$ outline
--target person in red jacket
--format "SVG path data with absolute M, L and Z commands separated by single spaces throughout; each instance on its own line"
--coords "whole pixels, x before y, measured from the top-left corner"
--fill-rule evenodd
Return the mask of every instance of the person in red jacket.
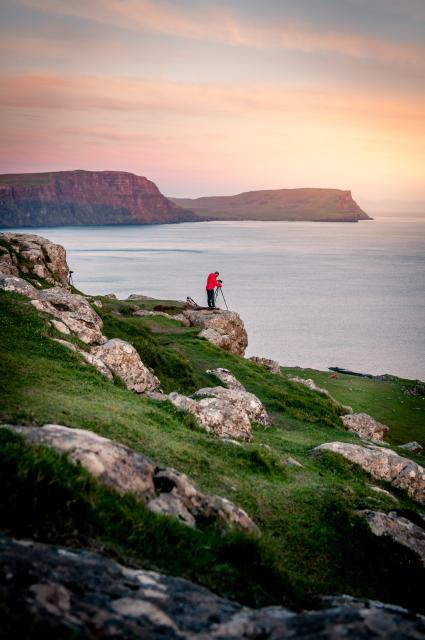
M 215 308 L 215 288 L 221 288 L 222 284 L 221 285 L 221 280 L 218 280 L 219 272 L 217 271 L 208 275 L 206 287 L 207 295 L 208 307 Z

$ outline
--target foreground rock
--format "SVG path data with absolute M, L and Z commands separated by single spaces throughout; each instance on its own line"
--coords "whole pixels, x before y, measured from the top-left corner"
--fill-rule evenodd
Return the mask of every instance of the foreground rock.
M 199 523 L 216 522 L 230 526 L 236 526 L 251 532 L 257 531 L 257 527 L 245 512 L 226 499 L 201 493 L 190 478 L 170 468 L 158 466 L 146 457 L 125 446 L 89 431 L 69 428 L 61 425 L 48 424 L 41 427 L 6 425 L 1 427 L 20 434 L 32 444 L 43 444 L 69 456 L 72 462 L 81 464 L 99 481 L 121 493 L 132 492 L 145 502 L 148 508 L 153 512 L 176 517 L 186 525 L 195 526 Z
M 277 606 L 258 609 L 251 609 L 217 596 L 208 590 L 187 580 L 149 571 L 130 569 L 100 555 L 89 552 L 26 541 L 20 541 L 0 536 L 0 596 L 5 612 L 11 612 L 10 635 L 16 635 L 24 629 L 29 638 L 32 630 L 40 624 L 44 638 L 83 637 L 92 640 L 100 638 L 148 638 L 152 640 L 203 640 L 216 639 L 277 640 L 281 638 L 296 638 L 302 640 L 338 640 L 342 638 L 374 638 L 384 640 L 406 640 L 423 638 L 425 633 L 425 620 L 398 607 L 343 597 L 335 608 L 298 614 Z
M 251 424 L 247 413 L 242 406 L 236 405 L 226 399 L 218 397 L 209 398 L 211 397 L 204 398 L 198 401 L 175 392 L 168 394 L 168 398 L 173 405 L 180 410 L 190 413 L 195 417 L 199 425 L 208 432 L 213 434 L 220 438 L 227 438 L 247 441 L 251 439 Z
M 403 517 L 399 517 L 396 512 L 385 513 L 366 510 L 360 512 L 366 519 L 373 533 L 378 536 L 387 535 L 397 542 L 409 548 L 419 556 L 423 565 L 425 566 L 425 529 L 415 524 Z
M 91 354 L 105 363 L 109 369 L 119 376 L 124 382 L 128 389 L 140 393 L 147 391 L 154 391 L 159 388 L 160 382 L 156 376 L 143 364 L 137 351 L 132 345 L 120 339 L 112 339 L 97 347 L 92 347 Z
M 342 421 L 346 429 L 357 434 L 361 437 L 366 439 L 378 441 L 383 441 L 385 434 L 390 430 L 387 426 L 377 421 L 369 415 L 364 413 L 355 414 L 342 416 Z
M 420 503 L 425 504 L 425 469 L 416 463 L 399 455 L 391 449 L 382 448 L 375 445 L 363 446 L 348 443 L 336 442 L 321 444 L 312 451 L 316 454 L 328 451 L 339 454 L 351 462 L 357 464 L 370 474 L 376 479 L 387 481 L 397 488 L 406 490 L 409 496 Z
M 17 276 L 19 272 L 26 274 L 32 278 L 40 278 L 51 284 L 68 288 L 68 275 L 69 271 L 66 259 L 65 248 L 38 235 L 17 233 L 0 233 L 0 239 L 4 243 L 0 251 L 0 273 Z
M 247 358 L 251 361 L 267 369 L 272 373 L 277 374 L 281 373 L 281 368 L 279 362 L 268 358 L 261 357 L 255 356 Z
M 248 337 L 243 323 L 239 315 L 235 312 L 216 309 L 198 309 L 186 308 L 182 313 L 184 317 L 188 320 L 191 326 L 202 329 L 199 335 L 219 347 L 234 354 L 243 356 L 248 343 Z
M 234 389 L 227 389 L 223 387 L 207 387 L 199 390 L 193 394 L 193 398 L 212 397 L 221 399 L 231 404 L 240 412 L 246 412 L 250 422 L 255 422 L 264 426 L 269 426 L 271 422 L 266 410 L 259 398 L 253 394 L 244 390 Z

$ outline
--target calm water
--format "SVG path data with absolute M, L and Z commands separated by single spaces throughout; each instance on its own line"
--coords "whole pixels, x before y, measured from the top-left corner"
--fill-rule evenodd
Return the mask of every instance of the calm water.
M 246 325 L 249 337 L 248 355 L 264 355 L 278 360 L 283 364 L 323 369 L 335 365 L 373 373 L 387 372 L 406 377 L 425 379 L 425 218 L 404 219 L 391 217 L 356 224 L 273 222 L 218 222 L 172 225 L 37 229 L 37 233 L 65 245 L 76 285 L 85 292 L 95 294 L 114 292 L 120 297 L 141 293 L 160 298 L 185 299 L 187 295 L 204 304 L 206 274 L 218 269 L 224 282 L 224 292 L 230 308 L 240 313 Z

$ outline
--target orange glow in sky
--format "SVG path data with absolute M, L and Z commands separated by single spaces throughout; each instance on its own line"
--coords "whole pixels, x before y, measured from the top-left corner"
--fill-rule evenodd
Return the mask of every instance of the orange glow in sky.
M 218 2 L 183 0 L 13 0 L 2 2 L 0 36 L 1 173 L 77 169 L 110 169 L 131 171 L 152 179 L 166 195 L 185 196 L 228 194 L 260 188 L 325 187 L 351 189 L 356 200 L 366 211 L 425 211 L 425 5 L 424 0 L 279 0 L 238 0 Z

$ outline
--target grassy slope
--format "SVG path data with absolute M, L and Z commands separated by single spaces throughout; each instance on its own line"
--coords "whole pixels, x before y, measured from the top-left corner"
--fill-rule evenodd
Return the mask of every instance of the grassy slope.
M 395 378 L 391 380 L 377 380 L 342 374 L 338 374 L 336 379 L 330 378 L 330 372 L 324 372 L 310 369 L 284 368 L 285 373 L 313 379 L 318 385 L 327 389 L 339 402 L 352 406 L 355 411 L 368 413 L 391 428 L 385 440 L 394 445 L 401 444 L 415 439 L 425 447 L 425 397 L 405 395 L 405 390 L 412 386 L 412 381 Z
M 366 475 L 332 454 L 316 459 L 309 454 L 314 445 L 334 439 L 357 442 L 357 438 L 341 429 L 337 413 L 327 399 L 269 373 L 249 361 L 228 354 L 197 337 L 197 332 L 165 318 L 138 318 L 127 315 L 136 306 L 150 307 L 155 303 L 123 303 L 103 299 L 105 332 L 109 337 L 121 337 L 134 343 L 144 360 L 152 366 L 166 389 L 176 388 L 186 392 L 217 382 L 205 374 L 207 367 L 224 366 L 232 370 L 248 389 L 260 395 L 273 417 L 274 425 L 269 429 L 254 428 L 254 442 L 238 447 L 226 444 L 195 427 L 192 420 L 166 403 L 156 403 L 127 391 L 118 381 L 112 385 L 75 355 L 47 338 L 53 334 L 46 321 L 18 296 L 1 293 L 0 327 L 1 375 L 4 382 L 0 415 L 2 421 L 41 424 L 51 422 L 90 429 L 140 450 L 158 462 L 172 466 L 194 477 L 203 490 L 226 496 L 247 510 L 263 531 L 260 542 L 246 536 L 209 531 L 193 532 L 166 518 L 152 517 L 134 498 L 122 499 L 100 488 L 61 457 L 42 450 L 34 452 L 11 437 L 1 449 L 2 497 L 1 528 L 17 535 L 33 535 L 40 539 L 91 547 L 138 566 L 153 567 L 197 580 L 218 592 L 250 604 L 281 603 L 292 606 L 308 606 L 312 594 L 344 592 L 403 604 L 417 610 L 423 607 L 418 586 L 425 575 L 414 555 L 391 541 L 375 538 L 354 511 L 358 508 L 394 509 L 393 500 L 368 490 Z M 400 500 L 400 509 L 413 517 L 421 510 L 410 499 L 393 490 Z M 304 464 L 303 469 L 283 464 L 289 454 Z

